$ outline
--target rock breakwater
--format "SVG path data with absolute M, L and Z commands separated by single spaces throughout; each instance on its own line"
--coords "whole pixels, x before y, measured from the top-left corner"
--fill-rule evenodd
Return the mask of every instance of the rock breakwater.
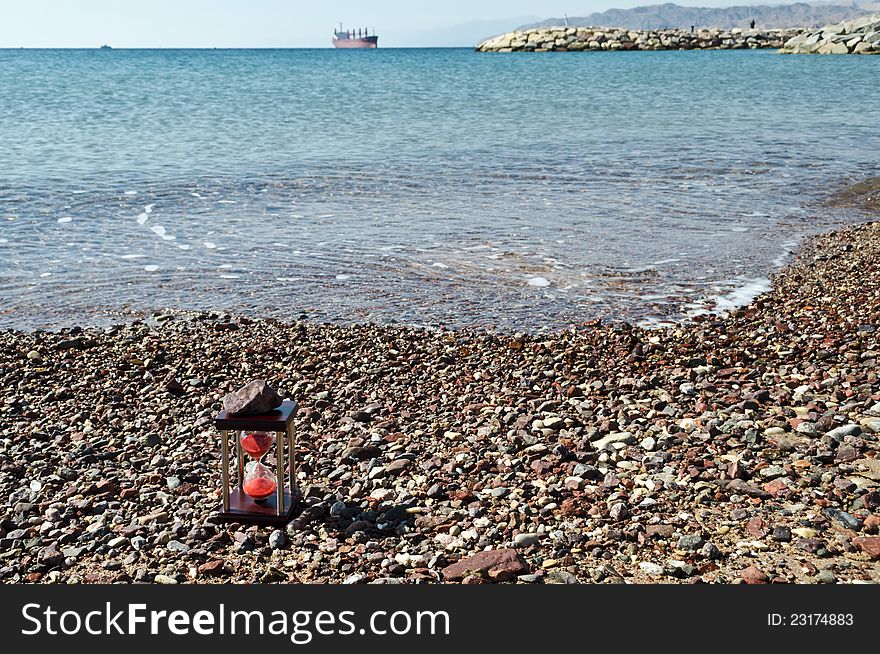
M 758 30 L 728 29 L 699 29 L 693 31 L 682 29 L 642 30 L 594 27 L 558 27 L 554 28 L 540 28 L 512 32 L 493 37 L 477 45 L 475 49 L 480 52 L 549 51 L 594 51 L 609 50 L 613 51 L 648 50 L 713 50 L 779 48 L 803 31 L 799 29 Z
M 781 52 L 787 54 L 880 54 L 880 13 L 871 16 L 827 26 L 813 30 L 806 31 L 786 41 Z

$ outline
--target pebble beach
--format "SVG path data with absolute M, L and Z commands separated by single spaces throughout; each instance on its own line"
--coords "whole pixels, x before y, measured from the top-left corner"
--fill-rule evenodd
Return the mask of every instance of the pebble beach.
M 548 335 L 270 320 L 208 312 L 158 312 L 152 318 L 112 327 L 0 332 L 0 581 L 7 583 L 735 583 L 866 583 L 880 581 L 880 383 L 877 372 L 880 295 L 880 223 L 869 223 L 811 238 L 788 267 L 772 277 L 772 290 L 726 315 L 700 315 L 674 327 L 646 329 L 624 323 L 597 323 Z M 298 405 L 296 457 L 303 511 L 284 529 L 221 524 L 213 518 L 220 504 L 220 444 L 212 423 L 224 394 L 262 377 Z

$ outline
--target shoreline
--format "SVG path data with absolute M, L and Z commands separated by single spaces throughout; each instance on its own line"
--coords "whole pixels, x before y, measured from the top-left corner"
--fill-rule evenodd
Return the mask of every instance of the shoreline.
M 386 325 L 342 325 L 235 318 L 126 324 L 106 331 L 74 328 L 55 333 L 1 330 L 0 403 L 0 489 L 5 499 L 0 520 L 0 582 L 264 582 L 405 583 L 515 581 L 522 583 L 783 583 L 880 582 L 880 383 L 876 370 L 880 316 L 880 223 L 869 222 L 807 239 L 789 264 L 771 277 L 773 289 L 728 314 L 696 317 L 678 326 L 647 330 L 624 323 L 535 335 L 506 335 L 477 330 L 437 331 Z M 286 396 L 300 400 L 298 456 L 306 509 L 285 531 L 217 525 L 210 519 L 218 503 L 219 450 L 211 419 L 224 392 L 257 377 L 266 377 Z M 515 565 L 499 574 L 463 577 L 457 564 L 483 550 L 516 550 Z
M 26 333 L 35 332 L 58 333 L 66 329 L 110 329 L 138 322 L 151 323 L 158 316 L 176 315 L 180 320 L 203 319 L 224 315 L 255 319 L 264 318 L 283 321 L 302 320 L 312 323 L 346 326 L 362 324 L 405 325 L 419 329 L 486 332 L 504 335 L 522 332 L 535 336 L 548 335 L 601 321 L 606 325 L 629 321 L 643 328 L 666 328 L 684 325 L 696 315 L 720 315 L 725 311 L 746 305 L 767 288 L 773 275 L 785 267 L 806 241 L 829 231 L 857 224 L 880 209 L 880 177 L 855 178 L 845 177 L 832 183 L 830 191 L 804 207 L 805 212 L 812 206 L 839 210 L 834 215 L 812 220 L 810 226 L 781 223 L 774 226 L 780 236 L 777 256 L 763 269 L 711 283 L 704 283 L 677 295 L 674 290 L 664 291 L 663 295 L 640 295 L 652 312 L 631 312 L 628 307 L 603 315 L 587 312 L 575 320 L 571 312 L 555 322 L 539 319 L 530 321 L 536 325 L 524 324 L 522 320 L 506 323 L 492 322 L 491 318 L 448 323 L 442 322 L 389 322 L 380 315 L 375 318 L 347 317 L 340 313 L 323 314 L 312 305 L 294 306 L 287 316 L 265 305 L 218 307 L 213 306 L 129 305 L 94 304 L 87 309 L 65 307 L 60 313 L 54 303 L 45 306 L 26 303 L 0 311 L 0 334 L 8 331 Z M 43 308 L 49 311 L 44 318 L 35 319 Z M 664 300 L 660 305 L 653 304 L 658 299 Z M 10 316 L 22 316 L 11 321 Z

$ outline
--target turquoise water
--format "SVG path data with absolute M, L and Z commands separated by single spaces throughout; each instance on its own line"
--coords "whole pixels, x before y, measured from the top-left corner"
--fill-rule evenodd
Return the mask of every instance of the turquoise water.
M 765 287 L 767 273 L 780 264 L 803 236 L 859 217 L 822 208 L 821 199 L 841 184 L 877 174 L 880 57 L 781 56 L 771 52 L 670 52 L 483 55 L 462 49 L 378 51 L 289 50 L 235 51 L 0 51 L 0 326 L 37 327 L 116 320 L 119 314 L 167 307 L 224 310 L 285 317 L 531 329 L 557 328 L 599 317 L 663 321 L 707 308 L 731 306 Z

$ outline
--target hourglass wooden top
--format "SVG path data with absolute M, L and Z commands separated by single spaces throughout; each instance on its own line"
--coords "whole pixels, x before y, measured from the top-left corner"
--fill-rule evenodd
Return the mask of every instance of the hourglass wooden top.
M 296 413 L 298 406 L 296 401 L 289 400 L 283 402 L 279 408 L 266 414 L 237 416 L 228 414 L 224 409 L 216 416 L 215 425 L 218 430 L 246 430 L 263 431 L 286 432 Z

